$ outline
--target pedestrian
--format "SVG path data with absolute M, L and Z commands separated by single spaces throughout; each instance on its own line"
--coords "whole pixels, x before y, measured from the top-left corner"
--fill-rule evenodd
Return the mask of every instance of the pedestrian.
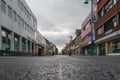
M 52 52 L 52 57 L 54 54 L 54 52 Z
M 71 56 L 71 50 L 69 53 L 69 56 Z
M 8 54 L 6 55 L 10 55 L 10 48 L 7 48 L 7 52 Z

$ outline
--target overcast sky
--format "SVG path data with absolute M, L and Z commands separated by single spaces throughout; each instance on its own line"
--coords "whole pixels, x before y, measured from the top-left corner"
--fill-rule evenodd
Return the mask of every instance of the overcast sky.
M 60 49 L 59 52 L 65 45 L 65 44 L 69 42 L 69 40 L 68 36 L 72 35 L 75 36 L 75 31 L 76 29 L 80 29 L 82 24 L 82 23 L 90 12 L 90 4 L 86 5 L 84 3 L 85 0 L 26 0 L 26 1 L 33 12 L 37 18 L 38 22 L 38 29 L 42 35 L 46 37 L 49 40 L 55 44 Z

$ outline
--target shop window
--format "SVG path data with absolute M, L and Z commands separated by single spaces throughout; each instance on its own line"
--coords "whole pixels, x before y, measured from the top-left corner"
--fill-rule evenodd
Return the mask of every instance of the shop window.
M 10 38 L 11 40 L 10 33 L 6 32 L 8 31 L 2 30 L 2 50 L 7 50 L 5 49 L 10 48 L 10 43 L 11 41 Z
M 26 50 L 26 46 L 25 41 L 24 39 L 22 42 L 22 51 L 24 52 Z
M 19 40 L 16 36 L 14 39 L 14 43 L 15 51 L 19 51 Z
M 4 31 L 2 31 L 2 43 L 6 43 L 6 32 Z
M 110 42 L 108 42 L 108 53 L 112 53 L 112 41 Z
M 120 38 L 119 39 L 118 38 L 116 42 L 117 46 L 117 53 L 120 53 Z
M 105 43 L 103 43 L 99 45 L 100 51 L 100 55 L 105 55 Z
M 108 43 L 108 52 L 111 53 L 120 53 L 120 39 L 117 39 L 113 40 L 109 42 Z

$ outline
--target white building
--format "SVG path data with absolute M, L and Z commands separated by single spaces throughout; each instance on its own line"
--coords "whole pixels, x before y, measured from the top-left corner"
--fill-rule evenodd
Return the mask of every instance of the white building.
M 35 44 L 36 44 L 35 42 L 36 38 L 35 40 L 36 35 L 35 37 L 35 33 L 37 30 L 37 20 L 36 18 L 26 3 L 25 0 L 0 0 L 0 50 L 6 50 L 8 47 L 10 50 L 11 51 L 19 52 L 30 53 L 35 53 Z
M 46 41 L 44 37 L 43 37 L 39 31 L 37 31 L 36 34 L 36 53 L 40 54 L 38 55 L 46 54 L 45 49 L 46 45 Z

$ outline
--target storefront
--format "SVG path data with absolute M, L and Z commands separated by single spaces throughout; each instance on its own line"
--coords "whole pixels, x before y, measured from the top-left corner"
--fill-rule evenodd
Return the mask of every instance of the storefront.
M 22 38 L 22 52 L 26 52 L 26 42 L 25 38 Z
M 2 29 L 2 50 L 5 50 L 10 49 L 11 41 L 11 35 L 9 31 Z
M 106 52 L 105 51 L 106 47 L 105 49 L 105 43 L 101 43 L 103 44 L 99 44 L 99 55 L 105 55 Z
M 120 53 L 120 38 L 119 38 L 109 41 L 107 47 L 108 45 L 108 54 L 111 53 Z
M 19 38 L 16 34 L 16 36 L 14 36 L 14 51 L 19 51 L 20 47 L 19 49 L 20 46 L 19 45 Z
M 75 55 L 80 55 L 80 47 L 77 47 L 74 51 Z

